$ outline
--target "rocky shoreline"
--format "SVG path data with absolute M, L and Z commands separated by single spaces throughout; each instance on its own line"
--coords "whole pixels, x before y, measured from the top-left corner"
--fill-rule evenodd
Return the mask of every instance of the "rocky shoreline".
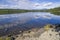
M 18 36 L 16 39 L 17 40 L 60 40 L 60 27 L 58 26 L 54 26 L 46 25 L 46 27 L 45 25 L 46 29 L 44 28 L 38 29 L 32 29 L 23 33 L 23 36 L 19 35 Z M 50 26 L 50 28 L 47 28 L 48 27 Z M 47 31 L 47 29 L 48 29 L 48 30 Z M 29 31 L 30 31 L 30 32 L 29 33 Z
M 4 38 L 8 38 L 8 39 L 14 38 L 14 40 L 60 40 L 60 25 L 49 25 L 51 24 L 44 26 L 44 28 L 37 28 L 31 29 L 27 31 L 20 31 L 21 33 L 17 35 L 12 36 L 10 35 L 2 37 Z M 9 37 L 10 37 L 11 38 L 9 38 Z

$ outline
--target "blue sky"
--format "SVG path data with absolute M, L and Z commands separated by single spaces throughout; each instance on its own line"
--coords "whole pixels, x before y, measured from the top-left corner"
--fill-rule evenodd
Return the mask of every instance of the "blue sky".
M 60 5 L 60 0 L 0 0 L 0 8 L 6 8 L 19 9 L 48 9 L 56 7 L 59 7 Z

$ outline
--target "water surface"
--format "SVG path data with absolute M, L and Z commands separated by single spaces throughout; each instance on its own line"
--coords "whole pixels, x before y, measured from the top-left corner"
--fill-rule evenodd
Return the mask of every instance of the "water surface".
M 0 34 L 4 33 L 8 34 L 9 33 L 14 31 L 17 32 L 20 30 L 27 30 L 33 28 L 37 28 L 35 27 L 39 28 L 37 27 L 43 27 L 44 25 L 51 24 L 60 24 L 60 16 L 49 13 L 43 12 L 29 12 L 25 13 L 15 14 L 10 14 L 0 15 L 0 29 L 3 29 L 1 30 L 0 30 Z M 1 32 L 2 32 L 3 33 L 1 33 Z M 6 34 L 4 34 L 4 35 L 5 35 Z

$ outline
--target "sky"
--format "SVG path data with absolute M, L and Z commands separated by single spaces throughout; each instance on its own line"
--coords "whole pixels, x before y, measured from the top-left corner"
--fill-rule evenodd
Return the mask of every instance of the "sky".
M 56 7 L 59 7 L 60 5 L 60 0 L 0 0 L 0 9 L 6 9 L 4 8 L 11 9 L 48 9 Z

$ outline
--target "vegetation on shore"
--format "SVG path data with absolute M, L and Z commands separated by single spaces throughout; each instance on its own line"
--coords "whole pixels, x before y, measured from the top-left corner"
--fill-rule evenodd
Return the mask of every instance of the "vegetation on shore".
M 40 10 L 43 12 L 49 12 L 56 15 L 60 15 L 60 7 L 55 7 L 57 8 L 53 8 L 45 10 Z
M 53 14 L 60 15 L 60 7 L 58 7 L 56 8 L 48 10 Z
M 0 9 L 0 14 L 8 14 L 17 13 L 21 13 L 24 12 L 22 13 L 27 12 L 27 10 L 15 9 Z
M 54 14 L 60 15 L 60 7 L 57 7 L 52 9 L 48 9 L 36 10 L 32 10 L 20 9 L 0 9 L 0 14 L 9 14 L 16 13 L 20 13 L 31 12 L 50 12 Z

